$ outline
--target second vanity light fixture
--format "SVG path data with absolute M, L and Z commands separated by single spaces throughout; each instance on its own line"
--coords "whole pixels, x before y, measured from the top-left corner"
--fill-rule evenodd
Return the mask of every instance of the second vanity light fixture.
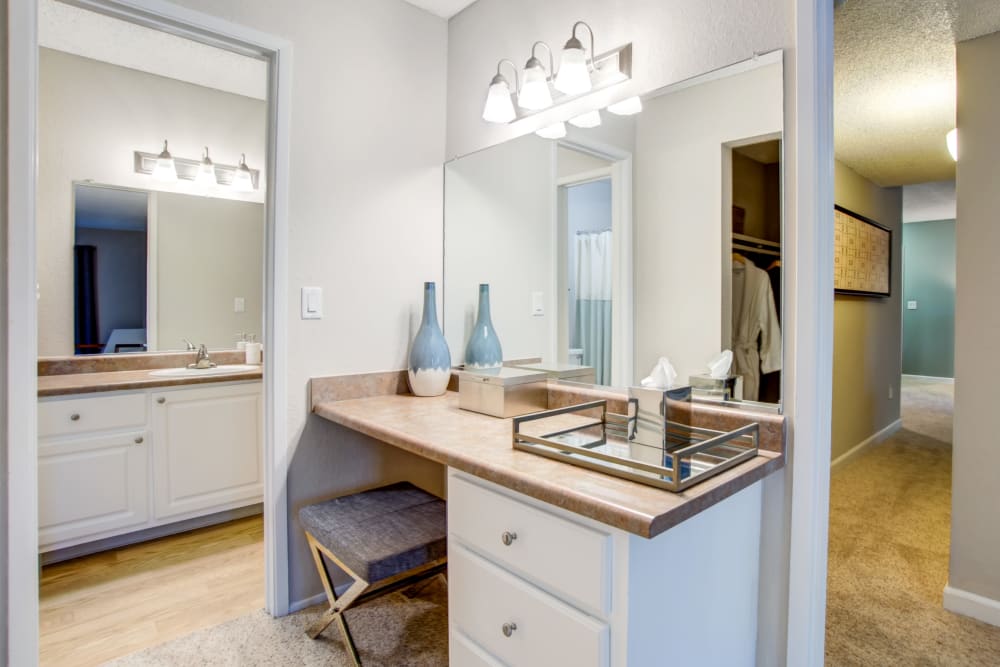
M 573 25 L 570 39 L 566 42 L 562 50 L 559 69 L 555 71 L 553 50 L 543 41 L 533 43 L 530 56 L 520 77 L 515 63 L 505 58 L 499 61 L 496 74 L 490 82 L 482 118 L 488 122 L 504 124 L 509 123 L 631 79 L 631 54 L 632 44 L 628 44 L 598 56 L 594 54 L 594 33 L 590 26 L 581 20 Z M 640 100 L 636 97 L 608 106 L 608 111 L 623 115 L 635 113 L 641 110 Z M 595 109 L 566 120 L 579 127 L 594 127 L 600 124 L 600 112 Z M 561 120 L 536 131 L 539 136 L 556 139 L 566 135 L 565 123 Z M 589 35 L 589 54 L 576 33 L 583 27 Z M 513 71 L 513 91 L 510 82 L 503 74 L 502 69 L 506 63 Z M 540 46 L 548 53 L 548 68 L 538 56 Z
M 167 183 L 175 182 L 179 179 L 193 181 L 199 186 L 206 189 L 222 186 L 228 187 L 237 192 L 251 192 L 259 188 L 259 170 L 249 168 L 244 153 L 238 165 L 228 165 L 213 162 L 209 155 L 209 148 L 205 147 L 201 158 L 197 160 L 172 156 L 168 148 L 168 143 L 165 139 L 162 151 L 158 154 L 134 151 L 134 173 L 150 174 L 154 180 Z

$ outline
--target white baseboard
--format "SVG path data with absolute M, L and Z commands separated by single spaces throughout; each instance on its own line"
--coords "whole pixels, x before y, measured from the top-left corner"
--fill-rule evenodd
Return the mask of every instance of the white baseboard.
M 321 593 L 305 599 L 292 602 L 289 607 L 289 613 L 295 613 L 309 607 L 326 602 L 326 597 L 325 593 Z
M 897 419 L 884 428 L 874 434 L 845 453 L 839 456 L 831 462 L 831 469 L 836 467 L 855 457 L 867 448 L 886 439 L 898 431 L 902 426 L 901 419 Z
M 946 585 L 943 596 L 943 604 L 944 608 L 955 613 L 971 617 L 995 626 L 1000 626 L 1000 601 L 995 600 Z
M 926 381 L 954 384 L 954 377 L 944 377 L 930 376 L 907 374 L 902 374 L 902 377 L 913 380 Z

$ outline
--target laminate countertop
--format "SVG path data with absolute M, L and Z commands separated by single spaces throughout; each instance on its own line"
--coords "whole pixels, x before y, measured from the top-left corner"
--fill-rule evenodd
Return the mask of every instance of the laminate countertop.
M 459 409 L 457 392 L 450 391 L 441 396 L 428 398 L 402 394 L 389 394 L 343 400 L 317 400 L 312 409 L 318 416 L 431 460 L 441 463 L 550 504 L 642 537 L 651 538 L 731 496 L 784 466 L 783 446 L 779 451 L 761 450 L 755 458 L 679 493 L 674 493 L 513 449 L 512 444 L 512 420 L 495 418 Z M 754 413 L 738 412 L 739 417 L 747 423 L 756 421 Z M 762 421 L 776 422 L 774 415 L 759 415 Z
M 43 397 L 152 388 L 254 380 L 260 380 L 262 376 L 262 368 L 248 371 L 233 373 L 199 376 L 168 377 L 151 375 L 152 369 L 145 369 L 42 375 L 38 377 L 38 396 Z

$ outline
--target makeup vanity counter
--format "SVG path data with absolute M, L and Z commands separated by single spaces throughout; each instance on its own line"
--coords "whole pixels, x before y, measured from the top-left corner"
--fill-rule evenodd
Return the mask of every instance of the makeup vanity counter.
M 447 466 L 450 665 L 477 666 L 570 664 L 581 667 L 634 667 L 669 664 L 754 665 L 756 657 L 763 501 L 762 478 L 784 466 L 784 419 L 778 415 L 695 404 L 679 421 L 726 431 L 751 422 L 760 423 L 759 455 L 678 494 L 516 450 L 512 446 L 512 421 L 460 410 L 456 391 L 432 399 L 407 395 L 405 372 L 312 379 L 312 410 L 320 417 Z M 549 382 L 548 407 L 561 407 L 606 398 L 610 411 L 624 412 L 624 396 L 611 392 L 570 388 Z

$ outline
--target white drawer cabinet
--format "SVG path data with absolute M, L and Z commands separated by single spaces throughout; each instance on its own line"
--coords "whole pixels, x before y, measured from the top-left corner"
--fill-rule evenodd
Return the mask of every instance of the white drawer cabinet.
M 232 504 L 259 500 L 263 492 L 262 457 L 262 398 L 259 384 L 252 384 L 153 392 L 152 422 L 154 438 L 154 464 L 155 516 L 164 518 Z
M 258 503 L 262 500 L 262 431 L 261 382 L 255 381 L 179 387 L 162 390 L 140 390 L 45 398 L 39 401 L 39 547 L 43 553 Z

